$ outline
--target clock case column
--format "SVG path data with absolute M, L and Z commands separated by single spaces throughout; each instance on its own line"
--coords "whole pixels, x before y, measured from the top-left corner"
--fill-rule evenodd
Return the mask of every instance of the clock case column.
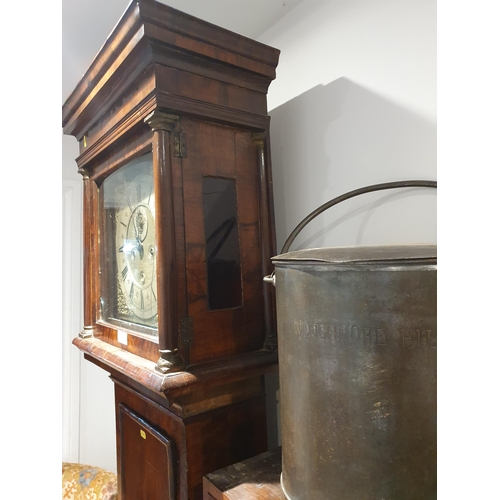
M 153 0 L 133 0 L 63 108 L 63 131 L 78 139 L 81 152 L 76 162 L 84 177 L 85 328 L 74 342 L 87 359 L 108 372 L 115 385 L 118 467 L 121 500 L 166 498 L 180 500 L 202 499 L 202 476 L 266 450 L 266 434 L 264 375 L 277 371 L 276 335 L 274 295 L 261 279 L 272 271 L 269 257 L 276 253 L 270 155 L 269 126 L 266 98 L 268 86 L 274 77 L 280 51 L 194 18 Z M 157 342 L 128 330 L 125 343 L 119 341 L 117 327 L 100 320 L 101 271 L 99 249 L 99 189 L 104 179 L 134 157 L 152 151 L 156 197 L 159 319 Z M 203 183 L 205 178 L 222 178 L 233 184 L 237 198 L 241 269 L 241 305 L 214 311 L 207 306 L 207 254 L 203 232 Z M 145 466 L 141 469 L 133 468 L 138 461 Z
M 157 220 L 157 277 L 158 301 L 165 306 L 158 310 L 158 330 L 162 333 L 159 337 L 159 349 L 160 357 L 157 363 L 157 369 L 163 373 L 180 370 L 185 363 L 179 354 L 178 341 L 179 324 L 177 307 L 178 301 L 178 282 L 176 269 L 177 263 L 174 198 L 174 187 L 172 175 L 172 146 L 171 133 L 175 131 L 179 121 L 177 116 L 155 111 L 144 120 L 153 130 L 153 139 L 152 143 L 153 157 L 154 189 L 159 195 L 155 197 Z

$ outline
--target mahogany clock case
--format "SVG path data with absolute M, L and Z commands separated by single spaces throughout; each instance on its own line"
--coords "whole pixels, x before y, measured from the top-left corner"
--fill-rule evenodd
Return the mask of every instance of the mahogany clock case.
M 63 106 L 63 130 L 78 139 L 81 148 L 77 163 L 84 178 L 85 286 L 85 325 L 82 337 L 93 337 L 154 362 L 158 360 L 158 351 L 177 351 L 186 366 L 258 350 L 275 336 L 273 296 L 262 285 L 262 278 L 270 268 L 270 258 L 275 252 L 274 221 L 266 92 L 275 72 L 279 51 L 187 15 L 152 0 L 139 0 L 132 2 L 79 84 Z M 156 276 L 158 311 L 157 334 L 144 335 L 131 323 L 120 328 L 128 333 L 126 346 L 117 339 L 118 328 L 101 313 L 101 298 L 107 296 L 108 276 L 125 270 L 104 265 L 99 241 L 106 238 L 102 221 L 103 203 L 100 189 L 108 177 L 135 158 L 152 152 L 156 213 Z M 210 205 L 210 191 L 228 191 L 221 203 L 233 206 L 226 219 L 207 220 L 207 213 L 218 208 Z M 223 252 L 214 247 L 225 237 L 225 226 L 216 235 L 217 224 L 232 224 L 233 256 L 224 262 Z M 231 247 L 230 237 L 223 243 Z

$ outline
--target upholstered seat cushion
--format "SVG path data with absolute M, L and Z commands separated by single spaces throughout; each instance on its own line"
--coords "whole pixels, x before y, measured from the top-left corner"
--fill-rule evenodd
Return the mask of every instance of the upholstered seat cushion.
M 116 474 L 98 467 L 80 464 L 62 462 L 62 500 L 117 500 L 118 498 Z

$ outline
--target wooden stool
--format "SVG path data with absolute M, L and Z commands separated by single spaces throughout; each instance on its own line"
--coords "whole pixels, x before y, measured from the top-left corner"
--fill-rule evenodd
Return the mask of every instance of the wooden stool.
M 203 500 L 287 500 L 280 486 L 281 464 L 281 446 L 272 451 L 266 452 L 241 462 L 229 466 L 207 475 L 203 479 Z

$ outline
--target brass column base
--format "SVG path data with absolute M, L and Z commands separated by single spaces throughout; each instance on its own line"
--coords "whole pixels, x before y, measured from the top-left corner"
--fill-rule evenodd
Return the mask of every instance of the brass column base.
M 169 350 L 160 350 L 160 357 L 155 368 L 158 371 L 164 374 L 171 372 L 180 371 L 184 368 L 184 362 L 181 356 L 179 355 L 177 350 L 173 351 Z

